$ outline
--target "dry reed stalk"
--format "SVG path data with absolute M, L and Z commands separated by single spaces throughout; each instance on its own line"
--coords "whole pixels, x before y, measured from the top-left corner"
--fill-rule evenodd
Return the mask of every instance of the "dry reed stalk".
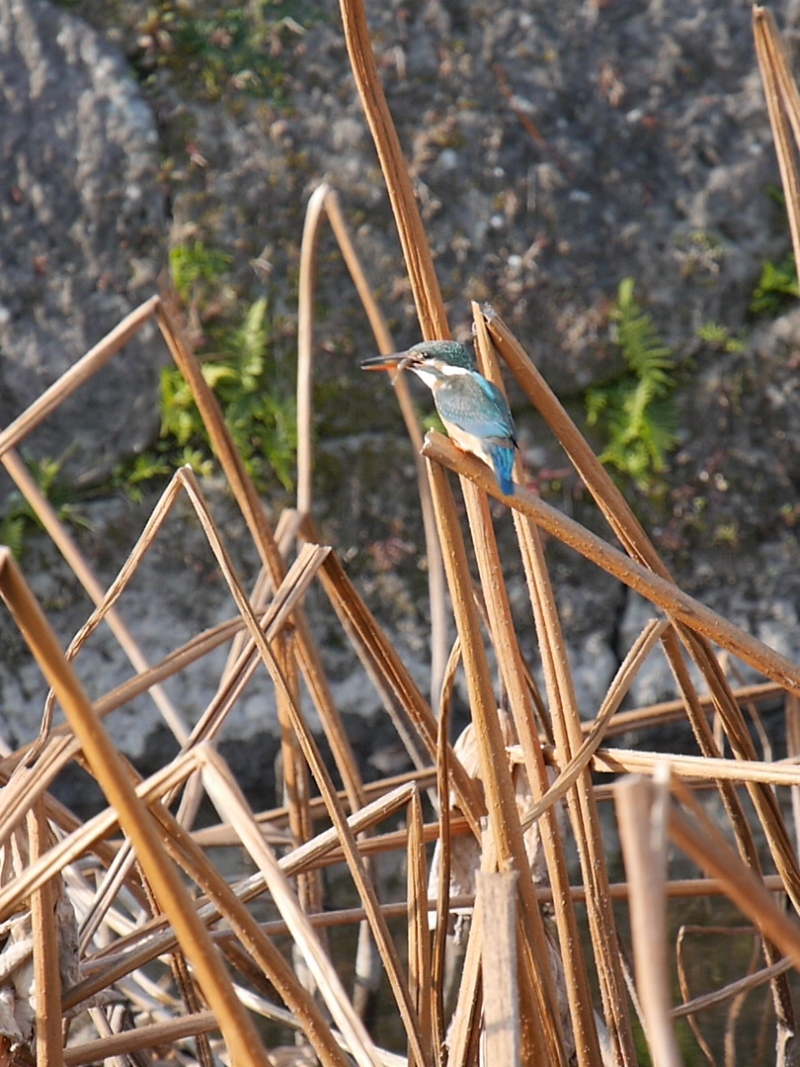
M 431 703 L 437 702 L 443 678 L 447 656 L 447 636 L 448 622 L 444 570 L 432 507 L 431 495 L 424 460 L 420 454 L 422 434 L 405 375 L 395 373 L 392 383 L 412 446 L 416 471 L 426 548 L 431 625 Z M 335 191 L 329 188 L 325 197 L 324 204 L 327 217 L 375 337 L 378 352 L 385 355 L 391 354 L 395 349 L 385 318 L 381 312 L 359 260 Z
M 523 665 L 503 581 L 499 555 L 491 526 L 486 497 L 464 479 L 462 486 L 473 536 L 473 544 L 489 611 L 493 640 L 520 742 L 526 773 L 535 798 L 542 802 L 550 787 L 527 688 L 523 681 Z M 540 828 L 554 895 L 555 911 L 574 1037 L 579 1063 L 599 1063 L 600 1053 L 588 979 L 583 959 L 572 902 L 568 892 L 568 877 L 555 809 L 548 806 L 541 810 L 549 812 Z M 551 618 L 546 626 L 542 615 L 537 615 L 537 628 L 550 704 L 550 723 L 555 722 L 554 708 L 561 703 L 554 691 L 571 690 L 571 684 L 565 676 L 557 677 L 551 665 L 561 654 L 558 622 Z M 482 317 L 473 304 L 479 358 L 483 372 L 502 390 L 502 384 Z M 530 530 L 516 528 L 525 557 Z M 555 736 L 565 734 L 559 721 L 555 727 Z M 575 775 L 573 781 L 578 781 L 582 768 Z
M 205 632 L 168 656 L 141 676 L 136 676 L 93 704 L 95 712 L 101 718 L 123 704 L 146 691 L 154 679 L 162 680 L 176 674 L 186 666 L 214 649 L 239 631 L 244 630 L 244 622 L 239 617 Z M 269 609 L 260 620 L 268 636 L 273 636 L 285 625 L 327 553 L 326 548 L 318 548 L 301 552 L 274 597 Z M 37 760 L 35 773 L 38 777 L 46 769 L 48 777 L 54 776 L 79 750 L 78 742 L 68 737 L 69 723 L 51 730 L 49 746 L 51 765 L 45 765 L 41 757 Z M 213 701 L 191 733 L 190 744 L 203 737 L 211 736 L 219 728 L 226 709 L 215 709 Z M 28 746 L 24 746 L 0 766 L 0 779 L 7 773 L 6 769 L 30 758 Z M 28 788 L 34 788 L 34 778 L 30 777 Z M 141 552 L 141 548 L 134 548 L 132 556 Z M 3 833 L 0 821 L 0 841 Z M 229 681 L 231 687 L 236 679 Z
M 731 983 L 711 995 L 716 998 L 714 1004 L 723 1004 L 733 1000 L 732 1012 L 752 987 L 744 985 L 753 975 L 761 949 L 761 937 L 753 927 L 741 928 L 683 925 L 678 931 L 675 950 L 677 975 L 680 988 L 685 1003 L 679 1007 L 685 1009 L 678 1015 L 679 1009 L 672 1009 L 671 1015 L 673 1019 L 684 1016 L 699 1046 L 709 1063 L 714 1063 L 714 1057 L 711 1049 L 702 1032 L 696 1010 L 689 1006 L 696 1004 L 696 998 L 691 998 L 688 981 L 687 968 L 684 948 L 688 934 L 701 934 L 707 939 L 716 936 L 727 938 L 744 933 L 749 934 L 753 941 L 753 953 L 747 978 Z M 785 958 L 777 964 L 764 969 L 759 973 L 772 972 L 771 978 L 780 977 L 788 968 L 780 966 L 785 962 Z M 728 1045 L 728 1033 L 726 1032 L 726 1052 Z M 713 1006 L 705 1001 L 705 1008 Z
M 483 982 L 484 1040 L 483 1054 L 487 1064 L 520 1064 L 520 1037 L 519 998 L 516 983 L 517 971 L 516 916 L 516 893 L 517 872 L 499 872 L 479 873 L 477 877 L 477 895 L 481 901 L 483 912 L 481 965 Z
M 400 701 L 394 687 L 387 684 L 387 672 L 382 669 L 382 657 L 379 652 L 376 657 L 372 635 L 378 634 L 378 641 L 385 644 L 385 636 L 380 635 L 380 629 L 339 564 L 335 583 L 330 583 L 326 574 L 322 575 L 322 581 L 332 605 L 346 636 L 356 652 L 367 675 L 381 698 L 384 707 L 412 763 L 420 770 L 429 765 L 430 753 L 426 752 L 427 746 L 420 737 L 414 714 L 409 714 L 408 706 Z M 310 519 L 304 519 L 299 532 L 301 537 L 311 543 L 319 543 L 320 536 Z M 430 718 L 429 706 L 412 681 L 413 687 L 418 697 L 412 700 L 415 712 L 424 706 Z M 345 602 L 358 604 L 355 611 L 345 606 Z M 365 637 L 364 627 L 369 635 Z M 420 714 L 427 715 L 424 709 Z
M 192 874 L 212 895 L 208 904 L 201 903 L 197 915 L 206 926 L 216 922 L 225 914 L 232 923 L 245 931 L 248 941 L 257 946 L 278 988 L 287 993 L 288 1001 L 298 1012 L 305 1002 L 302 998 L 298 1009 L 296 997 L 307 998 L 307 992 L 297 985 L 294 976 L 281 958 L 276 961 L 269 945 L 260 945 L 260 931 L 248 913 L 240 907 L 264 891 L 265 881 L 262 875 L 253 876 L 233 889 L 220 879 L 197 850 L 190 836 L 176 823 L 171 825 L 164 842 L 168 848 L 180 843 L 180 861 L 184 864 L 190 859 Z M 170 951 L 175 944 L 175 935 L 160 917 L 142 924 L 128 937 L 122 937 L 113 943 L 114 959 L 102 962 L 106 973 L 95 972 L 66 992 L 63 1001 L 65 1009 L 72 1008 L 114 981 Z M 335 846 L 340 838 L 334 827 L 281 859 L 278 864 L 287 877 L 292 877 Z M 349 818 L 348 823 L 354 833 L 369 827 L 407 804 L 413 791 L 412 785 L 397 790 Z M 185 758 L 196 765 L 197 749 Z M 101 950 L 94 958 L 101 962 L 105 955 Z M 166 817 L 162 808 L 158 815 L 162 820 Z
M 312 398 L 313 364 L 313 311 L 316 247 L 328 189 L 326 184 L 322 182 L 313 192 L 307 205 L 301 244 L 298 295 L 297 354 L 297 510 L 301 516 L 311 513 L 312 505 L 313 452 L 313 421 Z
M 372 51 L 366 18 L 361 0 L 339 0 L 346 44 L 356 85 L 375 144 L 393 211 L 424 339 L 449 337 L 446 314 L 424 229 L 399 141 L 385 98 Z
M 420 740 L 432 760 L 436 759 L 437 729 L 431 710 L 393 646 L 379 627 L 348 577 L 336 556 L 332 553 L 326 560 L 320 572 L 323 587 L 337 615 L 347 621 L 349 631 L 357 636 L 356 650 L 369 656 L 383 680 L 384 686 L 392 692 L 414 725 Z M 475 788 L 458 761 L 453 758 L 451 749 L 450 755 L 453 783 L 458 799 L 458 805 L 470 823 L 475 834 L 479 836 L 479 820 L 483 810 Z
M 800 969 L 800 927 L 779 908 L 761 879 L 750 870 L 713 825 L 698 806 L 691 805 L 692 819 L 688 817 L 673 804 L 669 811 L 669 834 L 672 841 L 679 847 L 702 869 L 720 881 L 726 894 L 749 919 L 787 956 L 791 958 L 796 969 Z M 681 791 L 681 799 L 685 805 L 689 796 Z
M 461 646 L 472 720 L 480 758 L 481 778 L 485 792 L 489 822 L 498 852 L 500 869 L 515 868 L 519 873 L 520 908 L 519 916 L 523 929 L 521 956 L 524 963 L 520 987 L 523 1004 L 530 998 L 537 1014 L 524 1021 L 527 1025 L 523 1034 L 523 1056 L 550 1057 L 543 1062 L 566 1063 L 564 1041 L 542 919 L 537 905 L 518 814 L 488 667 L 469 579 L 469 569 L 452 496 L 443 471 L 437 465 L 429 463 L 429 474 L 451 599 Z
M 60 1067 L 62 1060 L 61 1001 L 62 986 L 59 965 L 59 933 L 56 929 L 56 894 L 53 880 L 48 880 L 31 895 L 31 920 L 34 942 L 33 946 L 36 1020 L 36 1051 L 37 1061 L 50 1067 Z M 50 833 L 42 798 L 40 796 L 28 811 L 27 822 L 30 861 L 35 862 L 47 851 Z
M 725 619 L 666 580 L 630 559 L 576 522 L 565 516 L 522 487 L 517 485 L 514 497 L 506 501 L 512 509 L 530 517 L 537 526 L 572 548 L 691 629 L 709 638 L 773 681 L 783 689 L 800 695 L 800 667 Z M 499 499 L 500 494 L 491 473 L 481 461 L 458 450 L 445 438 L 434 431 L 428 431 L 423 448 L 423 454 L 450 469 L 469 478 L 488 494 Z
M 487 313 L 489 331 L 518 380 L 554 432 L 612 528 L 634 560 L 639 560 L 657 576 L 671 582 L 668 571 L 624 498 L 525 353 L 501 321 L 488 308 Z M 697 699 L 678 646 L 680 639 L 704 676 L 737 758 L 751 758 L 755 753 L 741 713 L 709 644 L 708 638 L 726 647 L 722 634 L 725 627 L 719 625 L 708 634 L 683 617 L 673 633 L 669 631 L 664 635 L 663 646 L 685 701 L 687 713 L 701 751 L 705 756 L 716 756 L 718 752 Z M 771 853 L 796 908 L 800 911 L 800 869 L 773 794 L 765 787 L 754 785 L 749 791 L 768 841 Z M 758 860 L 752 836 L 739 800 L 732 788 L 719 784 L 720 794 L 733 827 L 741 853 L 754 867 Z M 787 984 L 779 978 L 774 987 L 776 1008 L 782 1029 L 787 1034 L 795 1029 Z M 776 961 L 772 946 L 765 944 L 768 962 Z M 788 682 L 764 670 L 765 674 L 790 688 Z
M 145 1049 L 163 1047 L 205 1032 L 219 1031 L 219 1024 L 213 1011 L 205 1011 L 169 1021 L 138 1027 L 113 1036 L 78 1044 L 63 1050 L 63 1067 L 79 1067 Z
M 221 966 L 218 953 L 199 920 L 173 867 L 165 857 L 149 816 L 136 795 L 118 754 L 111 744 L 34 598 L 27 587 L 7 549 L 0 551 L 0 592 L 70 721 L 101 788 L 117 811 L 121 825 L 134 844 L 139 859 L 162 907 L 169 916 L 185 954 L 191 960 L 208 1002 L 218 1015 L 221 1027 L 235 1064 L 266 1065 L 266 1058 L 254 1027 L 233 993 L 229 979 Z
M 427 899 L 427 868 L 424 845 L 422 808 L 419 794 L 416 790 L 412 795 L 408 808 L 407 883 L 407 897 L 408 931 L 407 935 L 409 988 L 420 1022 L 420 1027 L 429 1064 L 435 1062 L 432 1023 L 432 1008 L 435 995 L 432 985 L 430 935 L 428 926 Z M 409 1057 L 409 1067 L 413 1066 Z
M 660 702 L 646 707 L 641 707 L 619 712 L 608 726 L 606 736 L 613 736 L 630 731 L 641 731 L 657 725 L 661 726 L 673 722 L 685 721 L 686 712 L 684 699 L 675 699 Z M 733 692 L 737 702 L 750 701 L 766 701 L 785 695 L 784 687 L 772 681 L 737 687 Z M 697 698 L 704 713 L 713 713 L 714 709 L 711 697 L 706 693 L 700 693 Z M 583 728 L 586 732 L 593 726 L 590 721 L 583 724 Z
M 682 1062 L 670 1013 L 671 999 L 667 944 L 666 899 L 664 892 L 666 868 L 666 836 L 665 813 L 668 798 L 665 781 L 656 785 L 643 778 L 625 777 L 614 787 L 621 843 L 630 887 L 630 911 L 638 997 L 642 1008 L 645 1033 L 655 1067 L 681 1067 Z
M 800 782 L 800 766 L 788 766 L 780 764 L 769 764 L 758 761 L 736 761 L 729 759 L 698 756 L 687 756 L 613 748 L 609 749 L 599 749 L 594 756 L 594 765 L 597 770 L 614 773 L 655 772 L 657 768 L 668 763 L 673 774 L 680 778 L 748 783 L 756 782 L 767 786 L 797 786 Z
M 687 1017 L 687 1021 L 694 1014 L 722 1004 L 744 992 L 748 992 L 761 986 L 776 977 L 793 969 L 796 963 L 785 957 L 773 965 L 755 972 L 746 977 L 729 983 L 714 992 L 700 995 L 682 1004 L 672 1008 L 671 1012 L 673 1019 Z M 706 928 L 697 928 L 706 933 Z
M 476 900 L 468 936 L 456 1006 L 452 1016 L 447 1042 L 447 1067 L 463 1067 L 478 1063 L 478 1051 L 482 1002 L 481 950 L 484 913 L 480 902 Z M 550 1060 L 532 1062 L 550 1063 Z
M 800 99 L 772 12 L 759 5 L 754 5 L 752 11 L 755 47 L 782 181 L 796 262 L 800 262 L 800 189 L 795 152 L 792 147 L 790 134 L 794 134 L 795 148 L 800 147 Z
M 485 592 L 492 639 L 520 744 L 526 774 L 535 799 L 541 799 L 548 791 L 549 781 L 543 759 L 532 706 L 503 579 L 501 564 L 485 496 L 468 481 L 463 481 L 462 486 L 482 588 Z M 575 1044 L 578 1049 L 579 1063 L 596 1063 L 600 1056 L 591 1002 L 590 989 L 580 948 L 580 941 L 573 907 L 566 890 L 569 881 L 555 809 L 547 807 L 540 828 L 550 878 L 553 889 L 560 943 L 564 946 L 563 956 L 566 990 L 570 1002 Z
M 273 585 L 277 587 L 284 575 L 285 567 L 258 494 L 233 443 L 215 396 L 203 377 L 200 367 L 183 334 L 174 307 L 170 310 L 163 298 L 156 311 L 158 321 L 174 359 L 190 387 L 208 432 L 210 440 L 261 558 L 261 562 Z M 293 646 L 304 680 L 317 711 L 353 810 L 363 804 L 363 788 L 350 745 L 334 702 L 302 609 L 298 608 L 293 617 L 295 632 Z M 291 699 L 291 692 L 283 683 L 279 688 L 279 702 Z M 284 702 L 281 707 L 291 717 Z

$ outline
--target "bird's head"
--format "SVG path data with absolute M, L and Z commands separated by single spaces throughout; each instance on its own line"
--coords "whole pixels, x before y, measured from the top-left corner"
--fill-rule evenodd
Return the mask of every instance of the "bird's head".
M 401 370 L 407 368 L 420 372 L 427 372 L 437 377 L 443 377 L 450 373 L 461 371 L 475 371 L 477 367 L 474 357 L 466 347 L 458 342 L 450 340 L 432 340 L 418 343 L 407 350 L 389 355 L 373 357 L 361 362 L 361 368 L 366 370 L 395 369 Z

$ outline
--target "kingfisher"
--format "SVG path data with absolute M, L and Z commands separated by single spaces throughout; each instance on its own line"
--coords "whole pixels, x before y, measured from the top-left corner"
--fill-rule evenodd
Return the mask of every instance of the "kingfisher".
M 450 437 L 459 448 L 476 455 L 493 469 L 502 493 L 513 496 L 514 490 L 512 472 L 517 444 L 514 421 L 504 396 L 496 386 L 479 373 L 475 359 L 465 346 L 452 340 L 422 341 L 405 351 L 389 355 L 372 357 L 361 362 L 361 368 L 367 370 L 392 369 L 413 371 L 430 389 L 439 415 Z

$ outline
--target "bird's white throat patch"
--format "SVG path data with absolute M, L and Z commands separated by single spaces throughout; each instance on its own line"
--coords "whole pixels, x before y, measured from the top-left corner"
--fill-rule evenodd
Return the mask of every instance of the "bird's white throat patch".
M 469 375 L 470 371 L 464 368 L 451 365 L 440 360 L 430 360 L 426 365 L 415 365 L 411 368 L 429 389 L 434 390 L 441 382 L 443 377 L 453 377 Z

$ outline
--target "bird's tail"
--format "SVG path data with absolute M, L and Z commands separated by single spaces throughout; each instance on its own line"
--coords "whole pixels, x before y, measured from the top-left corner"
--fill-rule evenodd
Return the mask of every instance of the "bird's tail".
M 489 452 L 496 477 L 502 493 L 509 496 L 514 494 L 514 483 L 512 477 L 512 473 L 515 455 L 515 449 L 513 445 L 508 444 L 492 443 L 489 447 Z

